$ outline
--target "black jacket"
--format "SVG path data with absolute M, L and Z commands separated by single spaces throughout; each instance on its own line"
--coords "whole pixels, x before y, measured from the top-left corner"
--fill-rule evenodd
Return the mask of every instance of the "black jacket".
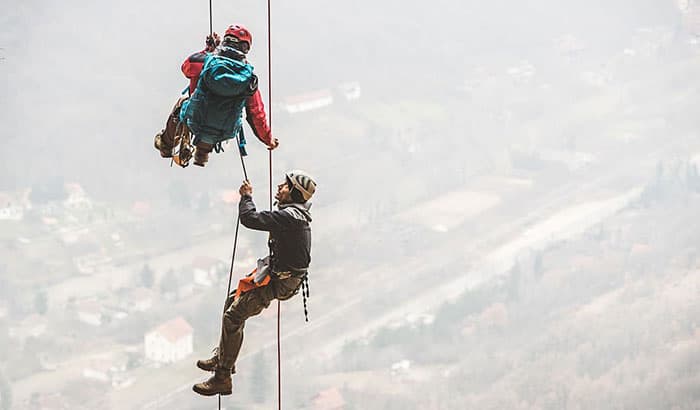
M 312 219 L 306 204 L 290 204 L 280 205 L 278 210 L 257 212 L 254 202 L 250 196 L 242 196 L 239 203 L 239 215 L 241 223 L 246 227 L 251 229 L 270 232 L 273 272 L 279 272 L 292 271 L 297 274 L 305 273 L 310 263 L 311 235 L 310 223 Z

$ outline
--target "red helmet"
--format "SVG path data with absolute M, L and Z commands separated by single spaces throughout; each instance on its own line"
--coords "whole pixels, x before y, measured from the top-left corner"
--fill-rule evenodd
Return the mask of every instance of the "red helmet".
M 250 32 L 246 28 L 241 25 L 230 25 L 226 30 L 223 37 L 230 36 L 235 37 L 238 41 L 243 42 L 247 42 L 250 48 L 252 45 L 252 36 Z

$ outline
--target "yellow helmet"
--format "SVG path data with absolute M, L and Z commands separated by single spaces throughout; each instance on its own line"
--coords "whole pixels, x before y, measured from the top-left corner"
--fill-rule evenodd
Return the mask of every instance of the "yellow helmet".
M 292 170 L 285 173 L 286 180 L 291 184 L 293 197 L 294 199 L 294 191 L 298 192 L 304 202 L 308 201 L 313 195 L 316 189 L 316 183 L 313 177 L 306 172 L 301 170 Z

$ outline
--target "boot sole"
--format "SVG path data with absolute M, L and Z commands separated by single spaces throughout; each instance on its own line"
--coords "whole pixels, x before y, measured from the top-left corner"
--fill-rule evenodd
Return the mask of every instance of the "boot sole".
M 230 395 L 232 394 L 232 390 L 221 392 L 213 392 L 200 390 L 195 387 L 197 386 L 193 386 L 193 391 L 201 395 L 206 396 L 211 396 L 220 395 L 225 396 Z

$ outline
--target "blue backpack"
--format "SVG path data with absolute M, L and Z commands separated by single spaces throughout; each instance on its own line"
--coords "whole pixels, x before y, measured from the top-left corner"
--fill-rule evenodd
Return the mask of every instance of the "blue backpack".
M 205 58 L 204 65 L 195 90 L 191 97 L 183 103 L 180 115 L 180 120 L 185 122 L 195 136 L 196 140 L 216 145 L 221 142 L 235 137 L 242 129 L 242 113 L 248 97 L 252 95 L 257 89 L 257 78 L 253 73 L 253 66 L 245 62 L 215 54 L 210 54 Z

